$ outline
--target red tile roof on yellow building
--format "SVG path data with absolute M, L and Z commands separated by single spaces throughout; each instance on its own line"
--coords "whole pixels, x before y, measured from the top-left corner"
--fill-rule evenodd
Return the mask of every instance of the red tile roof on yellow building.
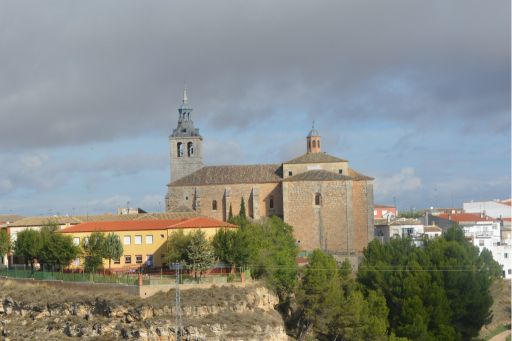
M 193 218 L 174 219 L 162 220 L 142 220 L 120 221 L 110 221 L 88 222 L 73 226 L 60 230 L 61 233 L 99 232 L 131 231 L 148 230 L 184 229 L 187 228 L 215 228 L 224 227 L 233 228 L 238 226 L 225 222 L 205 217 L 195 217 Z

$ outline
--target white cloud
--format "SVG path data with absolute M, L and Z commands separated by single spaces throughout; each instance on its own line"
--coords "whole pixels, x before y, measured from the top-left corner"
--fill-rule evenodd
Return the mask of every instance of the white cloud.
M 378 197 L 386 197 L 395 196 L 405 192 L 411 192 L 422 188 L 422 180 L 419 176 L 415 174 L 415 169 L 411 167 L 402 168 L 399 173 L 393 175 L 383 176 L 376 177 L 375 182 L 375 195 Z

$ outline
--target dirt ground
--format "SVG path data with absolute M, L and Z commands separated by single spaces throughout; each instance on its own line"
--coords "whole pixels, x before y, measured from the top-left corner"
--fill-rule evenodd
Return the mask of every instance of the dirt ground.
M 480 334 L 481 337 L 484 337 L 492 331 L 498 326 L 510 323 L 511 319 L 511 306 L 512 302 L 511 295 L 511 279 L 507 280 L 503 280 L 495 281 L 491 287 L 491 293 L 494 301 L 492 306 L 493 316 L 491 323 L 483 327 Z

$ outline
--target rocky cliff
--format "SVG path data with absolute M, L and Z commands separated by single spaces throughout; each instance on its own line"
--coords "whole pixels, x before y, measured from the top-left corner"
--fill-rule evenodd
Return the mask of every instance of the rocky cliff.
M 12 281 L 0 280 L 0 331 L 4 340 L 62 340 L 78 338 L 92 340 L 134 339 L 143 340 L 175 340 L 175 292 L 161 293 L 144 300 L 113 292 L 90 290 L 86 292 L 55 286 L 35 284 L 22 284 Z M 278 302 L 276 297 L 264 287 L 256 286 L 248 288 L 222 287 L 207 289 L 194 289 L 181 292 L 183 340 L 288 340 L 281 317 L 273 308 Z

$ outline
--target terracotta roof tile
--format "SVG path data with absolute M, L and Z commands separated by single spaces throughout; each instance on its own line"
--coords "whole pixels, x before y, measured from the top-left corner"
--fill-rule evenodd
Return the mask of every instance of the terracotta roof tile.
M 282 181 L 282 173 L 281 166 L 276 164 L 258 164 L 256 165 L 239 165 L 217 166 L 206 166 L 182 178 L 170 183 L 169 186 L 187 186 L 210 185 L 235 184 L 270 183 Z
M 435 225 L 431 225 L 429 226 L 424 226 L 424 231 L 425 233 L 430 232 L 442 232 L 442 229 L 439 227 Z
M 293 164 L 314 163 L 324 163 L 343 162 L 347 162 L 347 160 L 341 159 L 330 155 L 324 152 L 319 152 L 321 153 L 307 153 L 286 162 L 283 163 L 286 164 Z
M 367 176 L 358 172 L 351 168 L 349 168 L 348 171 L 348 176 L 350 176 L 354 178 L 354 180 L 374 180 L 374 178 Z
M 352 177 L 347 176 L 324 170 L 312 170 L 300 173 L 282 180 L 288 182 L 295 181 L 335 181 L 352 180 Z
M 482 217 L 478 214 L 466 213 L 455 213 L 453 214 L 443 213 L 438 215 L 441 218 L 456 222 L 469 222 L 490 221 L 495 221 L 494 219 L 487 216 Z
M 88 222 L 73 226 L 60 230 L 61 233 L 99 232 L 132 231 L 157 230 L 177 229 L 188 228 L 207 228 L 230 227 L 236 227 L 236 225 L 205 217 L 197 217 L 193 218 L 174 219 L 156 220 L 140 220 L 118 221 L 110 221 Z

